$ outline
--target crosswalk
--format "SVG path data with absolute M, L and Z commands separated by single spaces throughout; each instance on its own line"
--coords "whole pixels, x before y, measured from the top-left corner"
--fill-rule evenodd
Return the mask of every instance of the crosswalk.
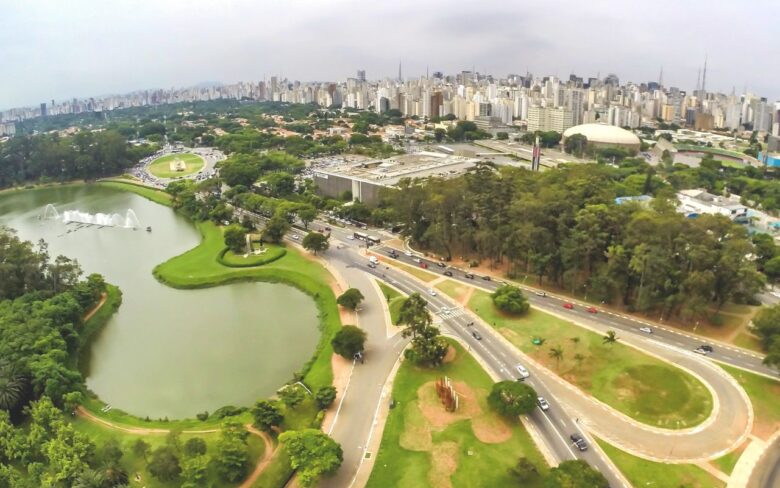
M 452 308 L 439 310 L 436 314 L 444 319 L 454 318 L 461 316 L 465 314 L 466 312 L 464 308 L 459 307 L 457 308 Z

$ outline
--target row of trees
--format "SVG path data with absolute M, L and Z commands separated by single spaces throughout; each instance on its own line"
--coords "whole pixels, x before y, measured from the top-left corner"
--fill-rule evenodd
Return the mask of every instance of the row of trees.
M 750 258 L 756 251 L 744 228 L 721 216 L 703 215 L 696 219 L 687 219 L 677 212 L 673 193 L 645 166 L 631 161 L 617 168 L 592 164 L 566 166 L 555 171 L 539 172 L 482 165 L 461 178 L 420 181 L 402 181 L 398 190 L 388 192 L 383 211 L 391 210 L 393 219 L 403 224 L 405 233 L 416 244 L 449 258 L 456 255 L 486 259 L 494 265 L 506 263 L 511 276 L 530 275 L 558 287 L 644 312 L 655 311 L 693 318 L 705 316 L 710 305 L 718 308 L 728 301 L 747 302 L 763 285 L 763 278 Z M 615 203 L 616 196 L 644 193 L 644 189 L 656 197 L 651 206 Z
M 119 174 L 145 156 L 153 153 L 157 148 L 150 146 L 130 146 L 125 137 L 115 131 L 92 132 L 83 130 L 72 136 L 60 137 L 56 133 L 14 137 L 0 146 L 0 188 L 31 182 L 62 181 L 77 179 L 87 180 Z

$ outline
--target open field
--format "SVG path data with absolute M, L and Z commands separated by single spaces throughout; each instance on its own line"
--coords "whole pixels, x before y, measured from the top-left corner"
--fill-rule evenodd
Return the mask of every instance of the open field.
M 392 261 L 387 261 L 391 264 L 393 264 L 400 269 L 412 275 L 418 279 L 422 281 L 427 283 L 432 281 L 438 277 L 434 274 L 421 268 L 407 265 Z
M 408 362 L 402 364 L 394 381 L 392 397 L 396 405 L 390 411 L 368 487 L 402 486 L 406 488 L 429 487 L 514 486 L 508 469 L 514 465 L 519 457 L 527 457 L 543 472 L 548 468 L 528 434 L 519 422 L 506 421 L 491 411 L 485 401 L 493 382 L 473 358 L 454 342 L 455 359 L 436 369 L 420 368 Z M 452 413 L 446 412 L 439 400 L 433 382 L 443 375 L 450 378 L 460 396 L 460 408 Z
M 633 456 L 618 449 L 604 441 L 597 439 L 598 444 L 633 486 L 638 487 L 650 486 L 674 488 L 680 487 L 693 488 L 717 488 L 724 487 L 725 483 L 716 478 L 703 469 L 695 465 L 687 464 L 670 464 L 658 463 L 646 460 Z
M 201 170 L 205 164 L 203 158 L 195 154 L 181 153 L 171 154 L 156 159 L 150 163 L 147 169 L 153 175 L 159 178 L 173 178 L 190 175 Z M 181 171 L 177 171 L 170 166 L 178 161 L 181 161 L 184 165 L 185 169 Z
M 515 318 L 503 314 L 496 309 L 489 294 L 478 289 L 469 301 L 469 307 L 485 321 L 493 326 L 518 348 L 565 379 L 601 401 L 629 416 L 648 425 L 676 429 L 691 427 L 705 421 L 712 409 L 712 396 L 703 384 L 680 369 L 618 342 L 613 344 L 604 344 L 600 335 L 533 308 L 524 316 Z M 559 363 L 549 355 L 550 349 L 559 345 L 565 353 Z M 540 347 L 532 343 L 533 338 L 540 338 L 545 342 Z
M 449 279 L 443 281 L 436 284 L 435 287 L 443 292 L 450 297 L 459 302 L 467 296 L 470 287 L 468 285 Z

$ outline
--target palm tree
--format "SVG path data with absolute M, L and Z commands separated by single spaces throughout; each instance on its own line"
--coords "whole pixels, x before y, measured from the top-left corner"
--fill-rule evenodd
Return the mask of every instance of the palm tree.
M 581 365 L 585 358 L 585 356 L 579 353 L 577 353 L 574 355 L 574 359 L 577 363 L 578 367 L 581 367 Z
M 571 337 L 569 340 L 573 343 L 575 347 L 579 344 L 581 340 L 579 336 L 574 336 L 576 337 Z
M 0 362 L 0 409 L 9 410 L 16 406 L 21 399 L 24 390 L 25 382 L 25 378 L 16 372 L 14 368 L 7 362 Z
M 91 469 L 85 469 L 77 478 L 72 488 L 103 488 L 107 483 L 107 479 L 105 475 L 102 471 Z
M 613 344 L 617 342 L 618 341 L 618 337 L 616 336 L 616 332 L 613 330 L 609 330 L 606 334 L 602 339 L 603 344 Z
M 562 347 L 560 346 L 556 346 L 551 348 L 548 354 L 550 358 L 552 358 L 556 360 L 556 369 L 560 368 L 559 367 L 559 363 L 563 357 L 564 352 Z

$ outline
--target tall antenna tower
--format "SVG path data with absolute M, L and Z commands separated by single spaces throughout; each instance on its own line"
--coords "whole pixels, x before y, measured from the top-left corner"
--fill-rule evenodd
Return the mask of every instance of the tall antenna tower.
M 702 99 L 704 96 L 705 91 L 706 89 L 706 84 L 707 64 L 707 55 L 705 55 L 705 58 L 703 72 L 701 85 Z
M 663 87 L 663 66 L 661 66 L 660 71 L 659 77 L 658 81 L 659 87 Z

